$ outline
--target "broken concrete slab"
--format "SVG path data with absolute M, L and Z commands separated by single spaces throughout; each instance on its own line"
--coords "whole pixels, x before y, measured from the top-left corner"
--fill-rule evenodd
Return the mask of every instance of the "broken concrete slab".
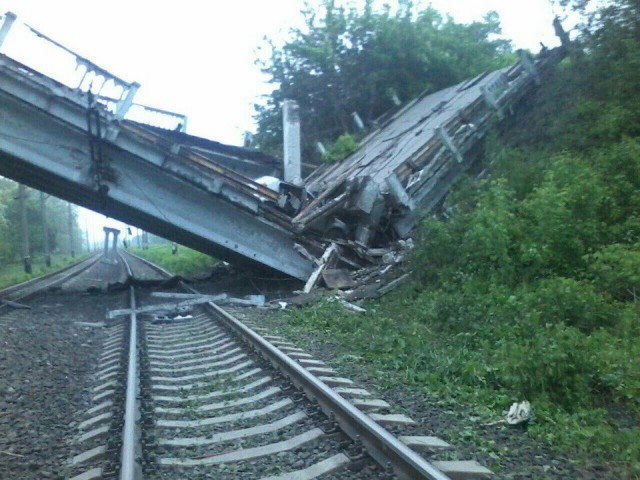
M 73 324 L 82 327 L 96 328 L 100 328 L 105 327 L 106 324 L 103 322 L 87 322 L 77 321 Z
M 200 294 L 183 293 L 173 292 L 152 292 L 150 297 L 159 298 L 187 299 L 201 298 L 204 295 Z M 220 300 L 224 300 L 229 296 L 223 293 L 221 294 L 213 295 L 209 296 L 214 302 Z
M 242 298 L 227 297 L 223 300 L 218 302 L 223 304 L 227 303 L 231 303 L 237 305 L 244 306 L 248 306 L 263 307 L 266 301 L 266 297 L 263 295 L 249 295 Z
M 345 269 L 330 269 L 326 268 L 322 273 L 322 278 L 328 288 L 333 289 L 340 289 L 349 288 L 357 285 L 353 279 L 350 271 Z
M 119 316 L 128 315 L 132 313 L 140 314 L 147 313 L 170 312 L 176 311 L 202 304 L 213 302 L 216 296 L 201 295 L 201 296 L 176 303 L 167 303 L 154 305 L 150 305 L 133 309 L 121 309 L 109 311 L 107 314 L 107 319 L 112 319 Z

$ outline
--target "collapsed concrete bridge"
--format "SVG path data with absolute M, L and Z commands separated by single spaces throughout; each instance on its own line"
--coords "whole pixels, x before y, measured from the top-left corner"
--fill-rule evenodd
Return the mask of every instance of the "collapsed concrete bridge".
M 300 188 L 283 182 L 278 192 L 250 179 L 263 175 L 279 175 L 281 168 L 271 157 L 246 149 L 224 145 L 180 133 L 186 121 L 178 115 L 133 104 L 133 98 L 139 85 L 122 80 L 29 27 L 38 37 L 70 53 L 83 73 L 79 83 L 70 86 L 0 52 L 0 175 L 231 262 L 265 266 L 305 281 L 311 274 L 328 240 L 356 253 L 351 255 L 345 251 L 341 258 L 353 266 L 361 265 L 367 249 L 383 238 L 407 238 L 415 224 L 441 200 L 455 180 L 476 159 L 474 149 L 488 130 L 493 119 L 503 117 L 541 80 L 541 72 L 562 58 L 562 49 L 551 50 L 535 59 L 525 56 L 514 66 L 486 74 L 441 91 L 418 98 L 393 115 L 363 141 L 361 149 L 340 164 L 318 168 Z M 130 112 L 136 108 L 179 121 L 177 127 L 169 130 L 130 120 Z M 0 32 L 0 49 L 16 17 L 6 13 Z M 105 97 L 95 88 L 95 78 L 119 92 L 115 97 Z

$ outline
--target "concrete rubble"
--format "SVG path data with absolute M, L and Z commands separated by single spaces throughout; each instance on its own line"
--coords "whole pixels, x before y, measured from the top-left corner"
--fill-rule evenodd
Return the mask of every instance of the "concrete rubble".
M 412 236 L 421 220 L 435 210 L 461 175 L 473 167 L 482 155 L 482 140 L 495 123 L 504 119 L 543 81 L 545 72 L 557 64 L 564 56 L 564 47 L 544 51 L 536 59 L 523 52 L 520 61 L 510 67 L 483 74 L 441 91 L 422 95 L 392 114 L 380 120 L 377 128 L 362 140 L 360 149 L 340 163 L 321 166 L 305 179 L 304 187 L 307 199 L 293 216 L 292 223 L 306 252 L 313 252 L 319 259 L 305 286 L 304 293 L 319 285 L 342 290 L 346 299 L 352 300 L 380 296 L 406 282 L 411 275 L 398 267 L 413 246 Z M 312 239 L 318 241 L 326 248 L 321 253 L 304 242 Z

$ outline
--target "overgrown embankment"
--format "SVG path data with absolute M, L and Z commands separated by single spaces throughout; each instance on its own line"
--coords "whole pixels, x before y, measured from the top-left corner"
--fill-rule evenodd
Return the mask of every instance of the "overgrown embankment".
M 369 305 L 364 316 L 337 310 L 328 302 L 285 314 L 291 330 L 320 331 L 354 354 L 364 356 L 372 369 L 387 373 L 396 381 L 451 398 L 496 417 L 514 401 L 530 400 L 536 417 L 524 435 L 576 453 L 589 462 L 605 464 L 610 478 L 637 478 L 640 473 L 640 211 L 640 45 L 636 2 L 615 2 L 621 9 L 604 13 L 591 34 L 585 33 L 579 45 L 523 111 L 488 142 L 485 160 L 491 175 L 483 181 L 467 178 L 445 203 L 443 216 L 424 221 L 410 267 L 415 273 L 413 285 Z
M 68 255 L 62 254 L 55 254 L 51 255 L 51 266 L 46 268 L 44 258 L 39 256 L 33 259 L 32 270 L 32 274 L 28 274 L 24 272 L 24 265 L 21 263 L 8 263 L 0 267 L 0 289 L 1 289 L 27 281 L 33 278 L 41 276 L 64 268 L 68 266 L 80 262 L 91 254 L 87 252 L 83 252 L 74 258 Z
M 132 253 L 144 258 L 176 275 L 187 277 L 199 275 L 205 276 L 210 274 L 211 268 L 219 261 L 214 258 L 207 255 L 183 246 L 178 247 L 174 255 L 172 252 L 172 248 L 170 244 L 164 244 L 160 245 L 151 245 L 148 249 L 136 248 L 131 249 Z

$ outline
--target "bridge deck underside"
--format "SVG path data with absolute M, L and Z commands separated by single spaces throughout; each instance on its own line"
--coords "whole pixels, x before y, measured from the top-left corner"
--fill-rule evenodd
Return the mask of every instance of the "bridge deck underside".
M 267 267 L 301 279 L 307 279 L 313 268 L 312 263 L 296 251 L 292 232 L 261 217 L 261 205 L 265 200 L 237 190 L 222 178 L 209 182 L 216 185 L 219 195 L 163 168 L 168 159 L 176 163 L 170 151 L 123 129 L 112 141 L 102 141 L 101 148 L 108 170 L 101 180 L 108 188 L 108 193 L 99 193 L 94 176 L 95 158 L 91 156 L 85 110 L 81 97 L 78 101 L 55 85 L 48 85 L 46 81 L 7 67 L 7 57 L 0 61 L 0 174 L 56 196 L 225 260 Z

